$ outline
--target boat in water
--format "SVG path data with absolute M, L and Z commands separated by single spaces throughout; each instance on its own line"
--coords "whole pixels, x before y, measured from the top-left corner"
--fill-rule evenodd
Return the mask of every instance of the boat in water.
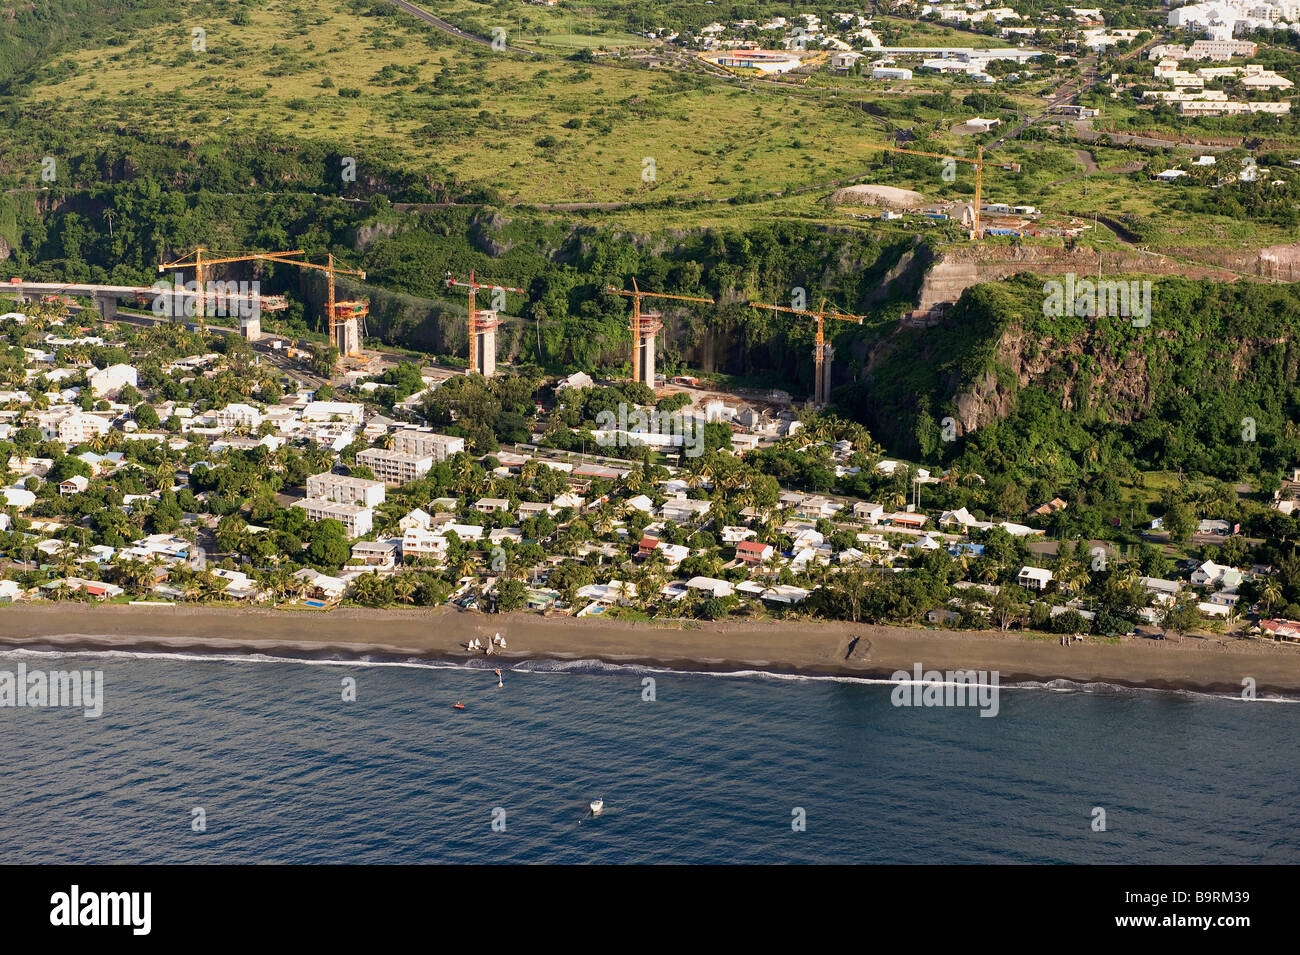
M 603 798 L 591 801 L 589 805 L 593 816 L 598 815 L 603 811 L 604 807 Z

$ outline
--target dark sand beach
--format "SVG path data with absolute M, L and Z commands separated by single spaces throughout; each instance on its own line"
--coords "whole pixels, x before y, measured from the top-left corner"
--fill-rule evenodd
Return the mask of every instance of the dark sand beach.
M 588 659 L 690 670 L 730 671 L 751 669 L 777 672 L 886 678 L 919 663 L 925 670 L 999 670 L 1001 683 L 1064 681 L 1240 693 L 1244 677 L 1253 678 L 1258 691 L 1300 696 L 1300 647 L 1261 641 L 1189 636 L 1185 641 L 1128 638 L 1118 643 L 1091 640 L 1063 648 L 1054 636 L 915 629 L 850 623 L 769 622 L 684 622 L 678 626 L 586 618 L 546 617 L 525 613 L 490 615 L 448 609 L 295 611 L 202 607 L 91 606 L 78 604 L 20 604 L 0 607 L 0 648 L 124 650 L 351 658 L 414 658 L 456 661 L 475 656 L 464 648 L 470 637 L 506 636 L 508 648 L 497 656 L 504 663 L 534 659 L 571 660 Z

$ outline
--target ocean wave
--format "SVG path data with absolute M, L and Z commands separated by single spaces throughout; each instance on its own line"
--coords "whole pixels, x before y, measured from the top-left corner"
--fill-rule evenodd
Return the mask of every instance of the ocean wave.
M 1191 698 L 1224 701 L 1288 703 L 1300 703 L 1299 697 L 1277 694 L 1260 694 L 1253 700 L 1246 700 L 1239 693 L 1215 692 L 1183 688 L 1170 688 L 1124 685 L 1105 682 L 1080 682 L 1063 679 L 1048 681 L 1024 681 L 1002 684 L 1002 689 L 1045 690 L 1055 692 L 1084 693 L 1114 695 L 1145 694 L 1175 694 Z
M 728 670 L 688 669 L 589 658 L 571 659 L 541 658 L 511 662 L 503 658 L 473 657 L 462 661 L 391 657 L 381 654 L 366 654 L 356 657 L 332 655 L 312 656 L 158 650 L 133 650 L 0 648 L 0 660 L 22 657 L 88 657 L 136 661 L 213 662 L 236 664 L 286 664 L 317 666 L 479 671 L 496 669 L 516 673 L 638 676 L 653 675 L 793 682 L 824 682 L 870 686 L 895 684 L 894 679 L 836 674 L 813 674 L 751 669 Z M 1253 700 L 1244 700 L 1239 693 L 1215 692 L 1193 689 L 1132 686 L 1098 681 L 1086 682 L 1056 679 L 1047 681 L 1020 681 L 999 684 L 1001 690 L 1022 690 L 1105 695 L 1174 694 L 1196 699 L 1245 702 L 1300 703 L 1300 697 L 1262 692 Z M 909 685 L 918 681 L 906 680 Z

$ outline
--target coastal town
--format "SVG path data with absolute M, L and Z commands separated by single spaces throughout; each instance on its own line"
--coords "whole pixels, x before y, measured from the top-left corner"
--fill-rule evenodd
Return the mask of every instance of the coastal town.
M 630 619 L 820 618 L 973 629 L 1031 628 L 1068 637 L 1204 632 L 1290 641 L 1300 637 L 1300 608 L 1287 606 L 1272 567 L 1253 559 L 1274 521 L 1289 521 L 1300 492 L 1300 471 L 1266 502 L 1202 500 L 1202 514 L 1179 501 L 1139 530 L 1134 547 L 1062 533 L 1064 515 L 1087 504 L 1053 495 L 1039 502 L 1006 485 L 991 499 L 982 476 L 887 458 L 861 426 L 794 403 L 782 392 L 743 398 L 701 388 L 691 379 L 598 382 L 581 372 L 557 380 L 458 374 L 393 361 L 313 387 L 266 360 L 245 339 L 170 322 L 148 328 L 96 320 L 54 301 L 23 305 L 0 317 L 5 342 L 0 440 L 5 510 L 0 515 L 0 601 L 247 604 L 317 610 L 339 606 L 451 606 L 470 612 L 512 611 Z M 675 417 L 677 429 L 646 428 L 646 413 Z
M 892 914 L 1006 920 L 1022 935 L 1274 925 L 1285 895 L 1264 870 L 1300 854 L 1294 782 L 1276 764 L 1299 730 L 1300 612 L 1300 0 L 1172 0 L 1056 6 L 1010 0 L 888 0 L 823 6 L 792 0 L 128 0 L 0 0 L 0 693 L 7 865 L 38 865 L 13 907 L 17 932 L 183 939 L 200 933 L 338 939 L 424 919 L 368 867 L 494 865 L 864 865 L 914 868 L 929 893 L 896 879 L 884 895 Z M 342 866 L 362 875 L 345 919 L 315 916 L 303 890 L 208 919 L 185 877 L 213 866 Z M 1076 904 L 1027 909 L 995 865 Z M 1233 865 L 1181 887 L 1147 865 Z

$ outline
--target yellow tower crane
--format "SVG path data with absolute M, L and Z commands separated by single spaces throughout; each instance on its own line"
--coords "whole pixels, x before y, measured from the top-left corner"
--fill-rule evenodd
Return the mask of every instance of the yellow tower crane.
M 333 254 L 327 254 L 327 265 L 312 263 L 292 257 L 305 254 L 301 252 L 271 253 L 263 255 L 266 259 L 325 272 L 327 279 L 327 321 L 330 340 L 339 350 L 341 356 L 359 355 L 364 331 L 364 320 L 368 313 L 368 301 L 336 301 L 335 274 L 354 275 L 365 281 L 366 271 L 343 268 L 336 265 Z
M 832 311 L 827 311 L 824 297 L 820 309 L 815 311 L 752 301 L 748 303 L 751 307 L 816 318 L 816 329 L 814 349 L 814 386 L 813 405 L 820 408 L 829 402 L 830 388 L 830 361 L 833 356 L 832 346 L 824 339 L 824 319 L 830 318 L 862 324 L 864 316 L 854 315 Z
M 981 145 L 977 146 L 977 157 L 973 159 L 967 157 L 913 150 L 897 147 L 867 143 L 863 145 L 869 148 L 905 154 L 966 163 L 975 166 L 975 192 L 972 210 L 972 226 L 969 237 L 976 242 L 982 237 L 981 216 L 982 192 L 982 173 L 985 162 Z
M 476 294 L 479 289 L 490 289 L 527 295 L 527 291 L 521 288 L 478 282 L 472 269 L 468 281 L 457 281 L 450 271 L 446 272 L 445 283 L 448 288 L 456 287 L 467 288 L 468 294 L 469 372 L 478 372 L 486 378 L 492 377 L 495 370 L 495 331 L 499 324 L 495 310 L 476 310 Z M 480 337 L 483 345 L 480 350 Z
M 632 298 L 632 315 L 630 325 L 632 336 L 632 348 L 631 361 L 633 381 L 643 382 L 653 389 L 655 378 L 655 358 L 656 336 L 662 328 L 661 314 L 657 312 L 643 312 L 641 306 L 642 298 L 654 298 L 714 304 L 714 299 L 665 293 L 642 292 L 633 278 L 633 292 L 611 286 L 604 287 L 607 293 Z
M 305 254 L 300 250 L 280 253 L 239 253 L 219 254 L 214 258 L 203 258 L 210 250 L 202 246 L 171 262 L 159 263 L 158 273 L 170 270 L 179 270 L 190 267 L 194 268 L 196 285 L 195 299 L 197 323 L 200 328 L 204 327 L 207 308 L 207 299 L 205 280 L 211 266 L 230 263 L 270 259 L 274 256 L 292 256 Z M 276 296 L 273 305 L 271 299 L 263 303 L 262 307 L 284 307 Z

